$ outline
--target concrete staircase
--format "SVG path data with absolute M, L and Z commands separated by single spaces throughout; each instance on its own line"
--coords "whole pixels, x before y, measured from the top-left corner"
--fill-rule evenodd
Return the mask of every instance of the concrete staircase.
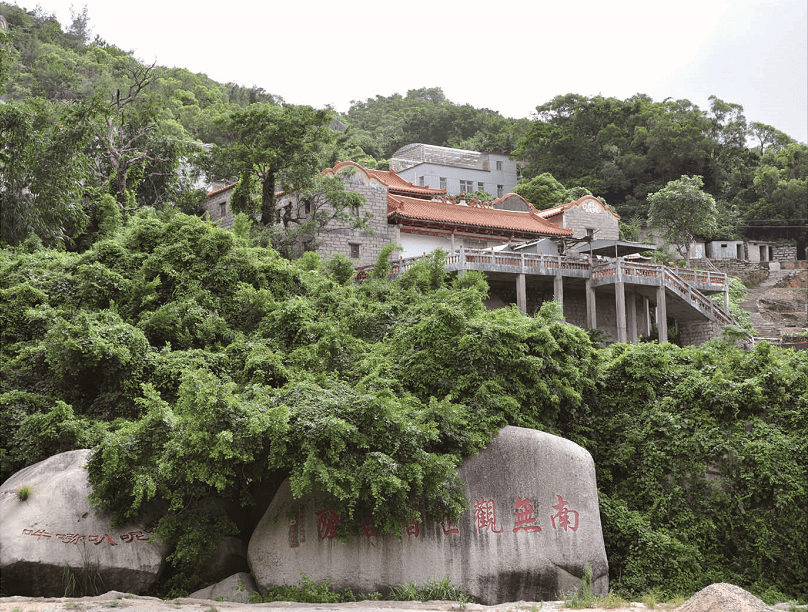
M 778 283 L 794 274 L 795 270 L 777 270 L 769 272 L 768 278 L 755 288 L 749 290 L 746 299 L 739 304 L 741 308 L 749 313 L 751 322 L 755 329 L 757 337 L 770 338 L 779 338 L 780 334 L 780 326 L 770 322 L 760 314 L 759 299 L 764 295 L 766 291 L 775 287 Z

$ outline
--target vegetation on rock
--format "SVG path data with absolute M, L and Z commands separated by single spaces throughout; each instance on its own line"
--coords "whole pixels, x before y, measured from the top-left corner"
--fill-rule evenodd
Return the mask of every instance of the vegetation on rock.
M 161 500 L 168 509 L 156 533 L 173 543 L 174 586 L 195 575 L 221 535 L 251 528 L 243 519 L 260 488 L 271 489 L 288 475 L 295 495 L 317 490 L 332 494 L 344 536 L 354 533 L 370 516 L 381 533 L 395 530 L 413 515 L 416 502 L 429 521 L 460 513 L 467 507 L 454 470 L 464 456 L 478 452 L 505 423 L 535 428 L 564 436 L 587 448 L 594 455 L 613 586 L 631 594 L 660 587 L 690 593 L 712 582 L 729 581 L 761 592 L 769 589 L 806 596 L 808 445 L 808 355 L 760 344 L 750 354 L 721 339 L 695 349 L 652 343 L 595 348 L 584 330 L 567 325 L 552 302 L 531 319 L 513 308 L 489 312 L 482 304 L 488 285 L 477 273 L 449 280 L 439 251 L 391 282 L 382 273 L 361 285 L 348 283 L 339 266 L 312 253 L 291 263 L 271 249 L 247 246 L 231 232 L 183 213 L 142 211 L 118 230 L 80 254 L 28 247 L 0 249 L 0 320 L 2 329 L 0 467 L 4 479 L 30 463 L 75 448 L 97 448 L 88 468 L 96 504 L 124 518 L 135 518 L 149 500 Z

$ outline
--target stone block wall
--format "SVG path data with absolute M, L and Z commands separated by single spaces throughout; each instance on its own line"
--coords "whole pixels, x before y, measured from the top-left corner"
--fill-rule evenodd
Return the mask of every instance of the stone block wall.
M 209 216 L 212 221 L 219 221 L 223 228 L 230 229 L 233 227 L 233 223 L 234 215 L 230 209 L 229 200 L 233 193 L 233 189 L 227 189 L 216 194 L 203 203 L 201 207 Z
M 347 178 L 347 187 L 351 190 L 359 193 L 366 199 L 358 211 L 361 217 L 367 212 L 373 215 L 366 229 L 356 229 L 345 223 L 333 222 L 319 232 L 316 240 L 320 243 L 316 251 L 325 257 L 337 253 L 356 259 L 356 266 L 363 266 L 375 263 L 383 246 L 391 242 L 396 232 L 395 226 L 389 226 L 387 222 L 387 188 L 377 183 L 365 184 L 355 176 Z M 358 252 L 358 260 L 355 256 Z
M 786 261 L 797 261 L 797 244 L 795 243 L 790 244 L 786 243 L 779 243 L 772 245 L 772 260 L 781 262 Z
M 592 228 L 595 239 L 615 240 L 619 239 L 619 219 L 598 204 L 595 207 L 590 205 L 588 210 L 579 205 L 570 208 L 564 212 L 564 227 L 572 229 L 574 238 L 582 238 L 587 236 L 587 230 Z
M 719 323 L 708 320 L 702 320 L 700 321 L 683 321 L 679 323 L 679 333 L 680 341 L 683 346 L 699 346 L 708 340 L 714 338 L 721 337 L 723 326 Z

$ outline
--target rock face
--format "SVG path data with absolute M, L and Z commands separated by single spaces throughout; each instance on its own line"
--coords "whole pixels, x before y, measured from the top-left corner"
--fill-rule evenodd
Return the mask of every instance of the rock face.
M 88 496 L 91 490 L 85 466 L 90 450 L 79 450 L 60 454 L 21 470 L 0 486 L 0 568 L 6 593 L 47 597 L 64 596 L 72 586 L 74 590 L 88 587 L 104 592 L 112 589 L 134 593 L 146 590 L 156 581 L 164 566 L 165 552 L 159 544 L 147 542 L 152 537 L 144 525 L 129 525 L 113 530 L 110 515 L 96 515 L 89 505 Z M 19 498 L 18 491 L 24 485 L 31 491 L 24 501 Z
M 213 600 L 242 603 L 247 603 L 250 595 L 257 592 L 257 589 L 254 581 L 249 573 L 242 572 L 233 575 L 215 584 L 190 594 L 188 598 Z
M 217 577 L 229 576 L 250 571 L 247 560 L 247 548 L 239 538 L 232 536 L 225 536 L 220 542 L 210 561 L 208 563 L 206 569 L 209 575 Z
M 383 591 L 409 581 L 424 582 L 449 576 L 453 583 L 485 604 L 524 600 L 533 601 L 554 599 L 580 586 L 585 564 L 591 565 L 594 575 L 594 593 L 604 595 L 608 592 L 608 565 L 601 528 L 593 460 L 586 450 L 567 440 L 534 430 L 506 426 L 483 453 L 467 459 L 459 470 L 471 508 L 455 523 L 412 523 L 402 529 L 402 538 L 363 533 L 344 544 L 334 537 L 332 526 L 338 519 L 326 504 L 313 497 L 304 498 L 305 510 L 294 520 L 287 519 L 286 510 L 292 501 L 288 481 L 284 483 L 252 536 L 247 555 L 259 591 L 264 592 L 268 584 L 297 585 L 302 572 L 317 583 L 329 578 L 334 589 L 349 587 L 355 592 Z

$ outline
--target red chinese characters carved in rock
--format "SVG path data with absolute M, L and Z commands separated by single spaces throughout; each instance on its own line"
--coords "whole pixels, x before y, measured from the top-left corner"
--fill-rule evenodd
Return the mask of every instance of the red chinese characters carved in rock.
M 102 543 L 106 540 L 110 544 L 113 546 L 119 545 L 113 540 L 109 534 L 104 534 L 103 536 L 97 535 L 92 535 L 88 536 L 88 541 L 93 543 L 96 546 Z
M 138 531 L 131 531 L 127 533 L 120 536 L 121 540 L 126 543 L 131 543 L 135 541 L 148 541 L 151 535 L 141 530 Z
M 566 507 L 570 504 L 562 498 L 562 496 L 556 494 L 557 500 L 557 504 L 552 507 L 557 510 L 556 514 L 551 516 L 552 525 L 554 529 L 562 528 L 566 531 L 570 528 L 573 532 L 577 531 L 579 524 L 579 513 Z M 575 519 L 573 524 L 571 518 Z
M 420 522 L 423 522 L 424 518 L 423 513 L 420 516 L 420 521 L 412 520 L 407 524 L 405 529 L 408 536 L 418 538 L 420 534 Z M 410 509 L 417 509 L 417 505 L 413 504 Z
M 513 533 L 522 530 L 535 533 L 542 531 L 540 527 L 536 522 L 534 507 L 529 499 L 524 499 L 518 496 L 515 506 L 515 510 L 516 518 Z
M 362 532 L 368 539 L 372 537 L 378 537 L 378 532 L 373 525 L 372 518 L 361 525 L 360 528 Z
M 452 519 L 450 517 L 446 516 L 443 523 L 441 523 L 441 527 L 444 535 L 446 536 L 451 535 L 459 535 L 459 529 Z
M 327 509 L 323 509 L 316 512 L 318 519 L 318 535 L 319 539 L 334 539 L 336 536 L 336 529 L 340 522 L 338 515 L 332 511 Z
M 475 521 L 479 534 L 484 530 L 489 530 L 494 533 L 501 533 L 503 529 L 501 522 L 498 531 L 496 528 L 496 514 L 495 503 L 493 499 L 487 500 L 481 497 L 479 500 L 475 500 L 473 509 L 474 513 Z
M 46 531 L 41 529 L 37 530 L 27 529 L 22 530 L 23 535 L 27 535 L 37 537 L 38 541 L 42 538 L 51 538 L 52 536 Z
M 75 544 L 77 545 L 84 542 L 84 536 L 80 534 L 56 534 L 56 538 L 61 540 L 65 544 Z

